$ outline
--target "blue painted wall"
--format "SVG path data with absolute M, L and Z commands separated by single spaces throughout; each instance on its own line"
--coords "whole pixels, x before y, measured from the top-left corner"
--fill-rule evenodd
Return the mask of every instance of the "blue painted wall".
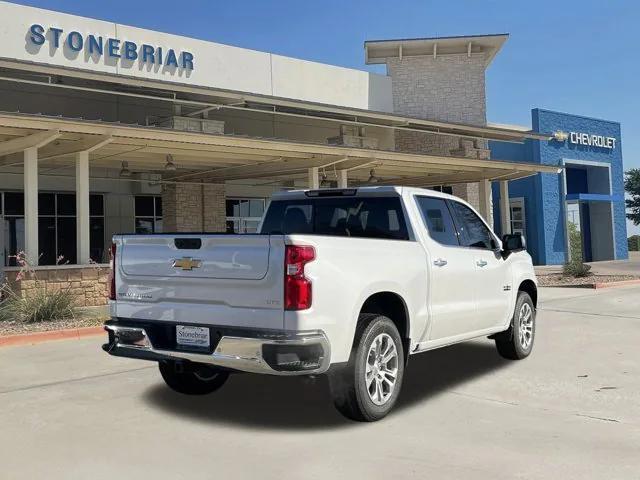
M 532 127 L 535 132 L 552 133 L 558 130 L 580 132 L 617 138 L 614 150 L 573 144 L 568 141 L 528 141 L 523 144 L 512 144 L 493 141 L 489 142 L 493 159 L 528 162 L 562 166 L 564 160 L 584 160 L 608 163 L 611 167 L 612 192 L 614 209 L 615 253 L 617 259 L 628 259 L 624 198 L 623 169 L 620 127 L 619 123 L 539 109 L 532 109 Z M 565 222 L 563 204 L 563 175 L 547 174 L 538 175 L 509 183 L 510 197 L 525 197 L 526 234 L 529 249 L 535 264 L 563 264 L 566 260 Z M 499 199 L 499 188 L 497 184 L 493 186 L 494 202 L 494 220 L 496 231 L 500 232 Z M 576 177 L 570 179 L 572 189 L 583 182 L 579 172 Z M 594 224 L 590 228 L 598 228 Z

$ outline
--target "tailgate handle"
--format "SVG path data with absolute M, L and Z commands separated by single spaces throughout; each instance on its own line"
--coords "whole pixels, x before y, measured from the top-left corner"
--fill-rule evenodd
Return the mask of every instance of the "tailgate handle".
M 202 244 L 201 238 L 174 238 L 174 242 L 177 249 L 200 249 Z

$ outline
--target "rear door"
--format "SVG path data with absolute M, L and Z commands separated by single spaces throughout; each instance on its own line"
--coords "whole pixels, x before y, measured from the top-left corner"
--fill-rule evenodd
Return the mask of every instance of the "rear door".
M 475 268 L 474 262 L 475 254 L 468 249 L 461 248 L 453 220 L 446 202 L 443 198 L 424 196 L 417 196 L 416 200 L 427 231 L 427 269 L 429 273 L 428 292 L 431 308 L 431 323 L 429 339 L 436 340 L 467 333 L 475 328 L 476 305 L 474 278 Z
M 502 257 L 497 240 L 485 223 L 474 211 L 464 204 L 454 201 L 448 201 L 459 233 L 460 242 L 472 256 L 475 269 L 474 280 L 474 290 L 476 294 L 477 314 L 474 322 L 475 330 L 482 330 L 504 325 L 509 314 L 511 293 L 509 264 Z

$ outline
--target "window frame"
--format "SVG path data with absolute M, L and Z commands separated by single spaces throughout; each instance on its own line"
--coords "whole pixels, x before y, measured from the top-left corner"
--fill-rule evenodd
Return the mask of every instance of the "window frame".
M 73 218 L 77 223 L 77 211 L 73 214 L 62 214 L 58 213 L 58 195 L 76 195 L 76 192 L 43 190 L 38 192 L 39 195 L 53 195 L 53 213 L 38 214 L 38 226 L 41 218 L 48 218 L 53 219 L 54 235 L 53 247 L 56 260 L 59 255 L 59 231 L 58 219 L 67 218 Z M 4 190 L 0 192 L 0 218 L 4 221 L 9 218 L 19 220 L 25 218 L 24 214 L 5 214 L 5 209 L 6 201 L 5 194 L 12 193 L 24 194 L 22 191 Z M 90 219 L 102 219 L 103 237 L 105 228 L 105 202 L 103 193 L 90 193 L 90 196 L 99 196 L 102 200 L 102 214 L 97 215 L 90 213 Z M 7 249 L 8 245 L 4 244 L 5 252 L 5 262 L 6 266 L 10 266 L 10 261 L 9 259 L 10 253 Z M 104 262 L 105 245 L 106 243 L 103 238 L 102 248 L 103 252 L 103 258 L 99 259 L 98 263 Z M 50 264 L 46 262 L 44 265 L 56 265 L 57 263 Z M 71 265 L 79 265 L 77 261 Z
M 357 195 L 355 196 L 339 196 L 313 197 L 309 196 L 302 198 L 279 198 L 271 201 L 268 208 L 273 208 L 274 203 L 304 204 L 308 204 L 312 206 L 314 202 L 320 202 L 327 201 L 331 199 L 338 200 L 352 199 L 367 200 L 373 200 L 392 199 L 397 201 L 399 208 L 395 209 L 399 226 L 399 231 L 402 232 L 402 238 L 396 238 L 365 236 L 351 236 L 347 238 L 354 238 L 372 240 L 401 241 L 416 241 L 415 235 L 406 208 L 402 195 Z M 342 237 L 344 236 L 313 232 L 309 233 L 305 233 L 305 235 L 336 237 Z M 259 233 L 263 231 L 265 226 L 264 223 L 267 219 L 268 209 L 265 213 L 263 221 L 261 224 Z M 312 211 L 311 221 L 315 223 L 315 211 Z
M 460 234 L 447 198 L 440 197 L 424 194 L 416 194 L 414 197 L 415 204 L 422 218 L 424 227 L 427 233 L 428 237 L 442 247 L 461 248 L 460 247 L 466 248 L 460 244 Z M 442 201 L 449 214 L 454 230 L 454 235 L 458 244 L 445 244 L 432 237 L 428 222 L 423 211 L 419 203 L 419 198 L 427 198 Z
M 485 227 L 489 233 L 490 238 L 494 241 L 496 247 L 491 248 L 468 246 L 460 244 L 459 248 L 471 249 L 475 250 L 495 252 L 501 250 L 501 241 L 495 234 L 484 219 L 470 206 L 460 201 L 447 198 L 446 201 L 449 207 L 458 236 L 459 243 L 461 240 L 461 235 L 460 228 L 458 224 L 457 216 L 454 211 L 452 204 L 457 203 L 471 210 L 471 211 L 481 222 Z
M 6 208 L 6 200 L 5 195 L 8 193 L 12 194 L 14 193 L 19 194 L 24 192 L 12 190 L 2 190 L 0 193 L 0 216 L 4 223 L 8 218 L 17 220 L 15 221 L 22 219 L 24 222 L 24 211 L 20 214 L 5 214 Z M 17 266 L 14 258 L 14 264 L 12 265 L 10 258 L 11 254 L 9 250 L 9 245 L 4 241 L 5 256 L 4 261 L 6 266 Z M 17 251 L 13 253 L 16 255 L 20 250 L 24 250 L 24 244 L 22 249 L 20 249 L 19 245 L 16 245 Z M 5 238 L 8 232 L 5 228 L 4 232 Z M 24 225 L 23 227 L 23 240 L 24 238 Z
M 133 231 L 137 234 L 137 219 L 151 220 L 152 233 L 162 233 L 164 225 L 163 220 L 163 216 L 162 211 L 163 207 L 161 204 L 161 213 L 159 216 L 158 213 L 157 202 L 159 198 L 162 203 L 162 195 L 151 195 L 144 194 L 140 195 L 134 195 L 134 219 Z M 138 215 L 136 209 L 136 199 L 141 197 L 151 198 L 153 206 L 153 216 L 145 215 Z M 160 231 L 158 229 L 158 222 L 161 222 L 161 226 Z
M 226 201 L 233 201 L 245 202 L 256 201 L 262 201 L 262 213 L 261 217 L 236 215 L 225 215 L 225 225 L 229 222 L 233 222 L 234 226 L 238 226 L 239 231 L 232 233 L 241 234 L 246 234 L 257 233 L 259 230 L 268 206 L 268 199 L 263 197 L 240 197 L 234 196 L 234 197 L 225 197 L 225 214 L 226 212 Z M 255 232 L 246 232 L 246 226 L 247 222 L 257 222 L 255 229 Z

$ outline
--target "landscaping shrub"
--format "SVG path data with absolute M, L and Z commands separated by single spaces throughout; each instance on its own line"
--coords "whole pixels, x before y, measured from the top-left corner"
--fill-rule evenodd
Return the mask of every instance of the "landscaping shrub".
M 566 263 L 563 267 L 563 273 L 565 276 L 580 277 L 584 277 L 590 275 L 591 266 L 584 263 L 580 261 L 576 262 L 572 262 Z
M 29 264 L 23 251 L 13 256 L 20 269 L 16 277 L 14 285 L 6 283 L 0 286 L 0 321 L 14 321 L 28 323 L 70 319 L 75 317 L 76 302 L 75 297 L 68 288 L 58 289 L 47 289 L 45 283 L 38 280 L 35 271 Z M 35 283 L 35 287 L 24 292 L 20 291 L 20 283 L 26 278 L 32 279 Z M 58 263 L 63 259 L 59 256 Z
M 75 296 L 67 289 L 47 290 L 43 287 L 35 288 L 23 296 L 13 290 L 9 285 L 5 284 L 2 288 L 3 301 L 0 304 L 0 321 L 8 321 L 10 320 L 27 323 L 69 319 L 75 317 Z
M 576 224 L 572 222 L 568 222 L 569 249 L 570 257 L 569 262 L 565 263 L 563 267 L 563 276 L 580 277 L 584 277 L 590 275 L 591 266 L 587 265 L 583 262 L 582 241 L 581 234 Z
M 634 235 L 628 238 L 628 250 L 631 251 L 640 251 L 640 235 Z

